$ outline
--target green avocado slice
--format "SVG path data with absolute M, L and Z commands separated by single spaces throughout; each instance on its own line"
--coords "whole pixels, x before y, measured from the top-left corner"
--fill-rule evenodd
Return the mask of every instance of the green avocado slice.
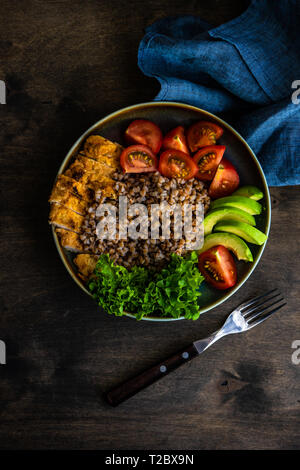
M 247 223 L 252 226 L 256 226 L 255 218 L 250 214 L 238 208 L 234 207 L 222 207 L 211 210 L 204 219 L 204 235 L 207 235 L 211 233 L 215 224 L 221 221 L 230 219 L 231 220 L 235 220 Z
M 252 215 L 256 215 L 261 213 L 262 209 L 262 205 L 258 202 L 254 201 L 254 200 L 247 197 L 241 196 L 229 196 L 220 198 L 212 202 L 210 208 L 215 209 L 221 207 L 236 207 L 247 212 Z
M 251 251 L 247 245 L 242 239 L 235 235 L 231 233 L 213 233 L 206 236 L 204 240 L 204 245 L 198 253 L 199 254 L 215 246 L 220 245 L 225 246 L 228 250 L 232 251 L 239 260 L 243 260 L 249 262 L 253 262 L 253 257 Z
M 242 196 L 247 197 L 256 201 L 257 201 L 263 198 L 264 196 L 263 192 L 258 188 L 256 186 L 250 185 L 245 185 L 236 190 L 232 195 L 235 196 Z
M 214 229 L 217 231 L 226 232 L 232 233 L 242 238 L 248 242 L 255 244 L 260 245 L 264 244 L 267 238 L 265 234 L 256 228 L 249 225 L 243 222 L 236 221 L 232 220 L 226 220 L 228 221 L 221 222 L 216 225 Z

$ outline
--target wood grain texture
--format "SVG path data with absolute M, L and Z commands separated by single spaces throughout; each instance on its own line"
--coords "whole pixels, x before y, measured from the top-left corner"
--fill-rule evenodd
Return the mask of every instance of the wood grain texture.
M 8 88 L 7 105 L 0 105 L 1 173 L 1 301 L 0 338 L 7 344 L 7 365 L 0 367 L 0 448 L 114 449 L 299 449 L 300 431 L 300 367 L 291 363 L 292 341 L 300 338 L 299 295 L 300 280 L 299 266 L 300 197 L 298 187 L 272 189 L 273 213 L 271 236 L 259 266 L 249 280 L 233 298 L 195 322 L 187 321 L 159 324 L 110 317 L 102 312 L 75 285 L 58 258 L 48 225 L 48 198 L 54 177 L 66 152 L 81 133 L 102 116 L 123 106 L 152 99 L 158 89 L 156 81 L 143 76 L 136 66 L 137 48 L 145 27 L 157 19 L 170 14 L 198 14 L 215 25 L 228 20 L 243 11 L 247 3 L 239 0 L 202 2 L 174 0 L 143 2 L 135 0 L 129 3 L 124 1 L 22 1 L 2 0 L 0 22 L 0 79 L 5 80 Z M 288 299 L 288 306 L 264 325 L 245 334 L 230 337 L 115 409 L 104 402 L 103 394 L 116 385 L 218 328 L 231 309 L 244 299 L 276 285 Z

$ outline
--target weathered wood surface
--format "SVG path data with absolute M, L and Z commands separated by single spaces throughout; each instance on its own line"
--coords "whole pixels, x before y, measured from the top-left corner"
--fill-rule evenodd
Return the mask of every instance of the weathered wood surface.
M 137 48 L 145 27 L 157 19 L 170 14 L 198 14 L 215 25 L 227 20 L 242 12 L 247 2 L 236 1 L 184 2 L 176 0 L 143 2 L 107 1 L 45 1 L 17 2 L 2 0 L 0 23 L 0 79 L 5 80 L 8 88 L 7 105 L 0 105 L 1 173 L 1 301 L 0 338 L 7 343 L 7 365 L 0 365 L 0 448 L 5 449 L 21 448 L 126 449 L 295 449 L 300 447 L 300 367 L 291 362 L 291 343 L 300 338 L 299 293 L 299 258 L 300 204 L 299 188 L 273 188 L 273 218 L 270 239 L 259 266 L 246 284 L 232 299 L 195 322 L 184 321 L 160 324 L 115 318 L 102 314 L 72 281 L 58 257 L 47 222 L 48 210 L 47 197 L 57 170 L 66 152 L 80 134 L 99 118 L 123 106 L 152 99 L 158 88 L 155 81 L 143 76 L 136 66 Z M 248 333 L 227 338 L 201 356 L 114 410 L 102 400 L 102 393 L 197 338 L 208 334 L 218 327 L 228 312 L 243 299 L 272 286 L 279 286 L 288 301 L 288 307 L 263 326 Z

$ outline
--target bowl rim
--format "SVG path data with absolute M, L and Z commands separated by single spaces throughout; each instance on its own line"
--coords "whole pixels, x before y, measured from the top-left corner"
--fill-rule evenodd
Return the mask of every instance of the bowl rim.
M 184 103 L 171 101 L 153 101 L 149 102 L 145 102 L 132 105 L 122 108 L 107 115 L 89 127 L 76 141 L 67 153 L 60 166 L 54 182 L 54 184 L 60 174 L 62 174 L 66 168 L 75 151 L 86 137 L 97 127 L 113 119 L 121 114 L 126 113 L 131 110 L 137 110 L 146 106 L 158 107 L 163 106 L 179 107 L 195 111 L 199 111 L 204 114 L 209 118 L 212 118 L 225 128 L 232 132 L 239 141 L 245 146 L 252 158 L 260 174 L 264 186 L 264 190 L 266 210 L 266 218 L 267 226 L 265 234 L 268 238 L 271 222 L 271 202 L 269 188 L 262 168 L 254 152 L 246 141 L 234 128 L 221 118 L 210 112 L 198 107 Z M 217 307 L 228 299 L 239 290 L 248 279 L 253 272 L 259 262 L 265 248 L 268 239 L 259 248 L 256 259 L 252 264 L 249 271 L 237 284 L 234 288 L 223 297 L 215 302 L 211 303 L 207 308 L 201 309 L 200 315 Z M 52 225 L 52 232 L 55 244 L 61 259 L 65 267 L 78 286 L 87 294 L 91 297 L 93 297 L 91 293 L 86 289 L 68 260 L 64 250 L 60 244 L 59 240 L 54 227 Z M 184 317 L 174 318 L 164 318 L 148 316 L 141 319 L 145 321 L 167 322 L 171 321 L 184 320 Z M 136 319 L 134 314 L 127 312 L 124 315 L 130 318 Z

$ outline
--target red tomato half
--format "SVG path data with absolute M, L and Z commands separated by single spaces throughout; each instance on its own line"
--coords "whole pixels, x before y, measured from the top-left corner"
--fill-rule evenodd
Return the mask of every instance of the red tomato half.
M 194 124 L 190 126 L 187 132 L 187 139 L 190 150 L 193 152 L 197 151 L 198 149 L 202 147 L 216 144 L 217 139 L 221 137 L 223 133 L 223 129 L 219 126 L 211 122 L 203 121 L 199 121 Z
M 156 154 L 158 153 L 161 147 L 163 138 L 162 132 L 158 126 L 152 122 L 148 120 L 139 119 L 132 122 L 129 126 L 125 132 L 125 137 L 126 141 L 130 144 L 139 144 L 146 145 Z
M 178 178 L 182 178 L 186 180 L 193 178 L 197 172 L 198 168 L 196 164 L 190 156 L 178 150 L 174 150 L 170 149 L 163 152 L 160 157 L 159 164 L 159 172 L 163 175 L 170 178 L 174 177 Z
M 166 134 L 163 140 L 162 147 L 165 149 L 172 149 L 179 150 L 189 155 L 189 152 L 185 135 L 185 131 L 183 126 L 178 126 L 170 131 Z
M 207 146 L 200 149 L 193 157 L 193 159 L 196 163 L 198 167 L 198 172 L 195 177 L 204 181 L 211 181 L 213 178 L 218 166 L 221 161 L 226 148 L 225 146 L 220 146 L 217 145 L 213 146 Z
M 149 147 L 142 145 L 134 145 L 128 147 L 124 149 L 120 157 L 120 163 L 123 169 L 124 173 L 132 173 L 149 172 L 153 172 L 157 170 L 157 158 L 154 154 Z
M 226 159 L 224 157 L 219 165 L 214 177 L 211 183 L 208 194 L 211 198 L 215 199 L 231 195 L 237 188 L 239 184 L 239 176 L 234 166 Z
M 206 280 L 209 283 L 214 287 L 221 290 L 227 289 L 235 285 L 237 280 L 237 275 L 236 266 L 233 258 L 227 248 L 221 245 L 213 247 L 199 255 L 198 261 L 199 263 L 199 269 Z

